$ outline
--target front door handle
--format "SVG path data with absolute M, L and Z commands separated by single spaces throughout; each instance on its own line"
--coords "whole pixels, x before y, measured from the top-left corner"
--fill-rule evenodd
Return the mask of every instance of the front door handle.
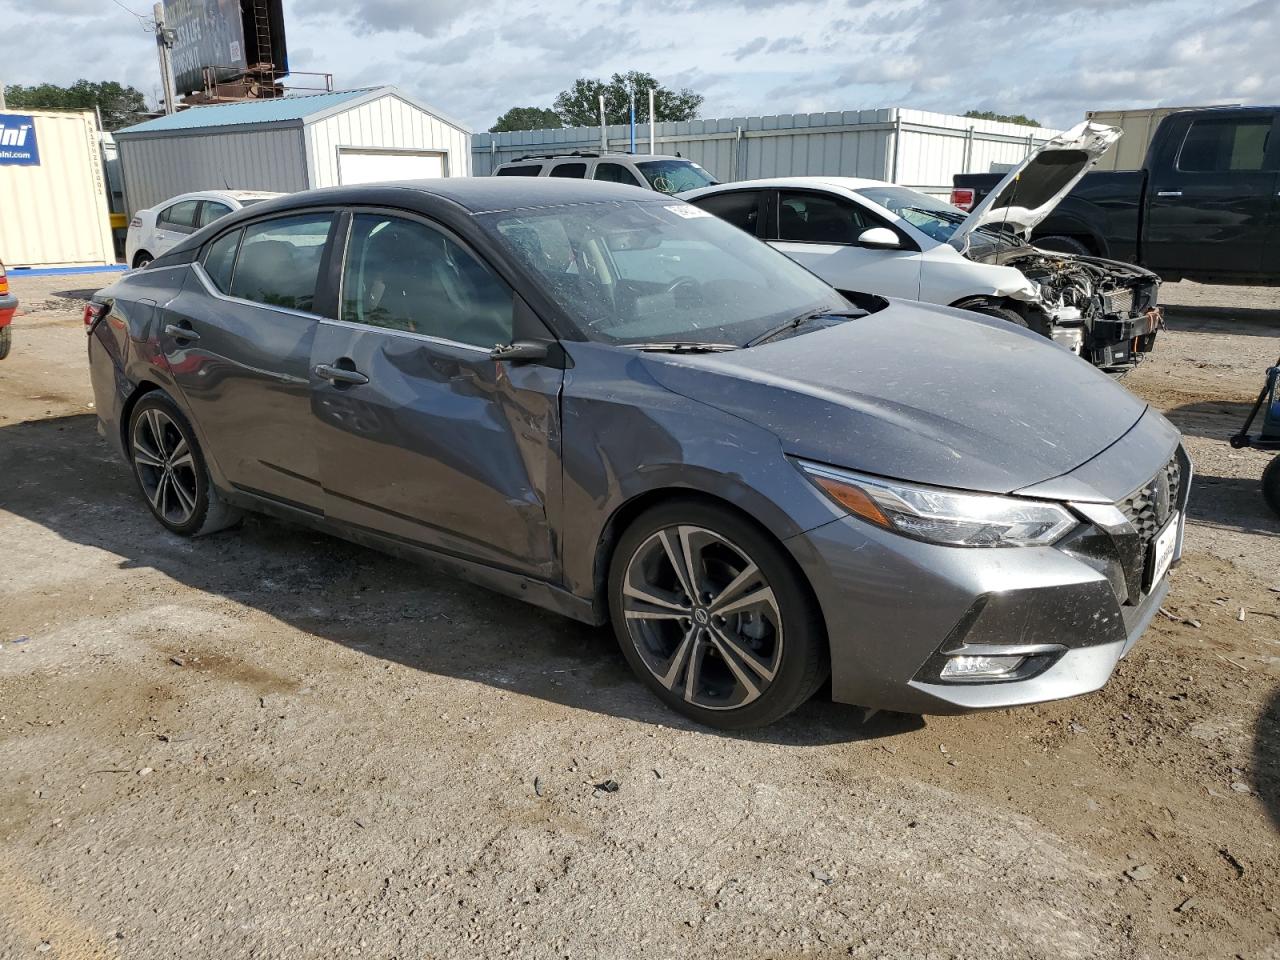
M 1183 196 L 1183 192 L 1179 190 L 1180 191 L 1157 191 L 1157 197 L 1179 197 Z
M 176 339 L 194 342 L 200 340 L 200 335 L 188 326 L 170 323 L 164 327 L 164 333 Z
M 319 364 L 314 369 L 316 376 L 322 379 L 341 384 L 362 385 L 369 383 L 369 378 L 358 371 L 345 369 L 329 364 Z

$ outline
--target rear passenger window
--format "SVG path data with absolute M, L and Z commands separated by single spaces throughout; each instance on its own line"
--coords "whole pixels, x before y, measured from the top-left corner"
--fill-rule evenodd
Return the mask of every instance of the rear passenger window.
M 204 201 L 199 216 L 197 227 L 203 227 L 231 213 L 232 208 L 224 204 L 212 201 Z
M 751 234 L 756 236 L 759 213 L 760 191 L 733 191 L 727 193 L 696 199 L 692 202 L 703 209 L 738 227 Z
M 610 162 L 599 162 L 596 167 L 593 178 L 596 180 L 637 186 L 641 185 L 634 175 L 623 165 Z
M 541 165 L 524 165 L 522 166 L 516 166 L 504 167 L 498 170 L 496 176 L 527 176 L 534 177 L 538 176 L 541 170 Z
M 415 333 L 485 348 L 512 341 L 514 297 L 510 288 L 467 250 L 441 232 L 419 222 L 376 214 L 359 214 L 354 217 L 343 271 L 341 320 Z
M 231 295 L 271 306 L 309 312 L 314 310 L 314 300 L 322 258 L 332 219 L 331 213 L 284 217 L 260 222 L 246 226 L 231 285 Z
M 203 263 L 205 271 L 217 289 L 227 294 L 231 290 L 232 275 L 236 254 L 243 231 L 236 230 L 217 239 L 207 249 Z
M 549 177 L 574 178 L 583 178 L 585 175 L 586 167 L 586 163 L 562 163 L 552 167 Z
M 1264 119 L 1250 120 L 1212 119 L 1194 121 L 1188 131 L 1179 155 L 1177 166 L 1180 171 L 1200 172 L 1260 171 L 1264 169 L 1268 136 L 1273 125 L 1270 117 Z

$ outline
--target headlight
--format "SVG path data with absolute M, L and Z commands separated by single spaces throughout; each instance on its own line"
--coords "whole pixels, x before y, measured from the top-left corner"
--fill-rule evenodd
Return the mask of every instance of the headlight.
M 1051 502 L 963 492 L 875 478 L 804 461 L 796 461 L 814 483 L 849 512 L 882 527 L 912 538 L 945 545 L 987 547 L 1051 545 L 1079 523 L 1065 508 Z

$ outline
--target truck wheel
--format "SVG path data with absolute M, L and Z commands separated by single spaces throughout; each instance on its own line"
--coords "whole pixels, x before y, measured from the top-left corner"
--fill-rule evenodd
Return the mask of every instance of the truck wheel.
M 1081 255 L 1091 255 L 1093 251 L 1084 243 L 1072 237 L 1057 235 L 1034 239 L 1033 246 L 1041 250 Z
M 1280 516 L 1280 455 L 1276 455 L 1264 471 L 1261 482 L 1263 496 L 1266 502 L 1273 512 Z
M 5 359 L 10 352 L 11 346 L 11 328 L 7 325 L 0 328 L 0 360 Z

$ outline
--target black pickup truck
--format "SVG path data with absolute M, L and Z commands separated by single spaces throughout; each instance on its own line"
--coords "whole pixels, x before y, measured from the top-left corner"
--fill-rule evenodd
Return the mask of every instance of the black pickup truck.
M 1169 282 L 1185 278 L 1207 283 L 1280 285 L 1280 106 L 1203 108 L 1177 112 L 1166 117 L 1155 130 L 1142 170 L 1089 172 L 1035 229 L 1031 239 L 1038 248 L 1072 253 L 1091 254 L 1145 266 Z M 964 174 L 954 176 L 953 205 L 972 210 L 1004 177 L 1000 174 Z

